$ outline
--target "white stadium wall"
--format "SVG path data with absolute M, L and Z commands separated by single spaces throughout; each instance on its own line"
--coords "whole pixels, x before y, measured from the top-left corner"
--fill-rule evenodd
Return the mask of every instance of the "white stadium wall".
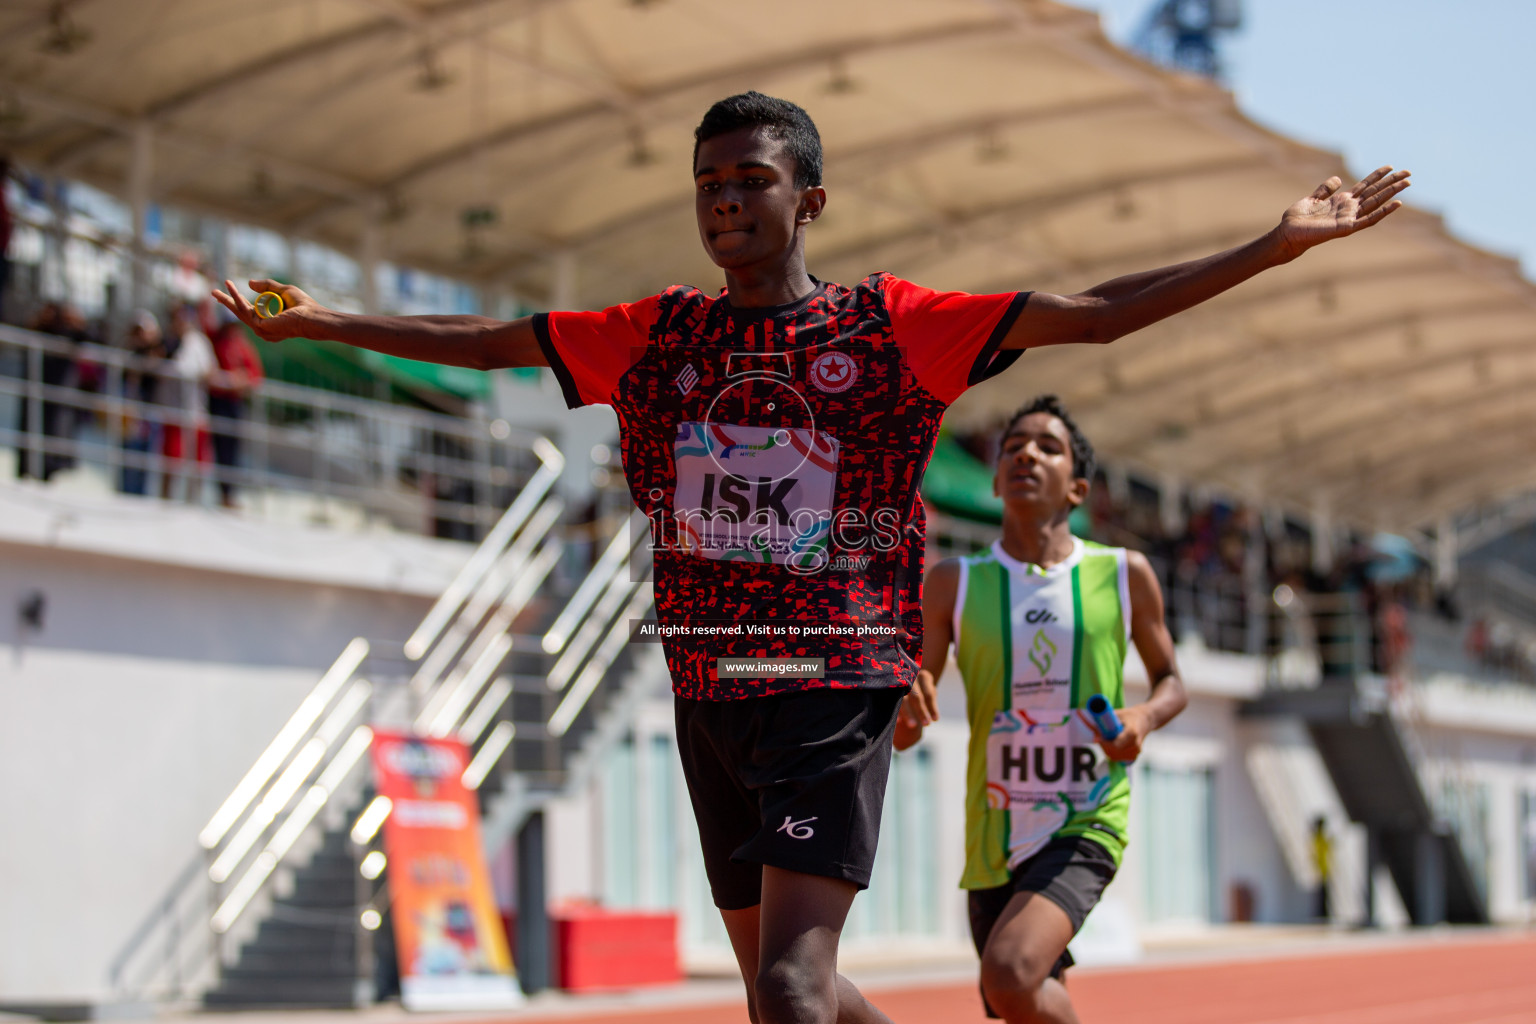
M 160 508 L 127 499 L 42 495 L 6 488 L 0 524 L 0 795 L 0 976 L 0 1005 L 88 1006 L 106 1001 L 109 962 L 197 852 L 197 833 L 326 668 L 353 637 L 403 641 L 467 555 L 467 545 L 389 534 L 357 535 L 306 527 L 257 524 L 200 509 Z M 43 598 L 41 628 L 28 625 L 19 610 L 39 593 Z

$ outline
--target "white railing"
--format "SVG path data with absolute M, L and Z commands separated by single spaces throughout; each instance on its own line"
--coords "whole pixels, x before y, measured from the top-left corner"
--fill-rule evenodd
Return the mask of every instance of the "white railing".
M 440 536 L 478 540 L 491 529 L 525 477 L 539 468 L 536 454 L 505 423 L 464 418 L 269 380 L 244 398 L 226 398 L 209 410 L 208 391 L 237 383 L 219 371 L 206 381 L 182 380 L 171 361 L 138 356 L 124 350 L 0 325 L 0 460 L 14 459 L 13 473 L 48 480 L 70 472 L 91 477 L 99 489 L 200 503 L 237 502 L 249 516 L 273 518 L 350 519 Z
M 547 689 L 562 696 L 547 725 L 550 736 L 561 737 L 568 731 L 630 637 L 630 623 L 646 615 L 653 603 L 653 590 L 648 578 L 649 560 L 642 551 L 649 537 L 647 521 L 636 511 L 618 531 L 566 607 L 542 638 L 544 652 L 559 656 L 547 675 Z

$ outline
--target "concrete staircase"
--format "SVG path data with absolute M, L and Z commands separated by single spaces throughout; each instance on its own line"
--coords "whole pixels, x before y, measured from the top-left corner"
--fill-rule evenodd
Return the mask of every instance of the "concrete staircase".
M 1414 924 L 1487 924 L 1487 903 L 1477 887 L 1461 845 L 1447 825 L 1434 813 L 1402 726 L 1388 706 L 1385 696 L 1358 678 L 1329 678 L 1313 689 L 1273 691 L 1249 703 L 1242 712 L 1248 717 L 1293 716 L 1303 721 L 1350 818 L 1366 827 L 1370 848 L 1369 863 L 1386 865 Z
M 371 896 L 374 885 L 359 876 L 357 861 L 345 829 L 328 830 L 311 860 L 295 872 L 291 894 L 274 899 L 253 938 L 243 944 L 233 964 L 222 968 L 217 986 L 204 994 L 202 1004 L 209 1010 L 265 1007 L 280 1008 L 350 1008 L 358 1004 L 360 996 L 371 998 L 370 985 L 359 991 L 358 978 L 371 976 L 371 964 L 361 964 L 358 919 L 360 908 Z

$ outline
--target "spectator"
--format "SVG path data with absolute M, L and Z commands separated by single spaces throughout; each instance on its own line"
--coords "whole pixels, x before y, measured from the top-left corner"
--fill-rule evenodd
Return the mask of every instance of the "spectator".
M 6 294 L 9 281 L 10 264 L 8 254 L 8 249 L 14 226 L 14 220 L 10 209 L 8 183 L 11 176 L 11 165 L 8 157 L 0 155 L 0 321 L 4 320 Z
M 18 428 L 22 435 L 18 444 L 17 477 L 35 477 L 45 482 L 60 470 L 71 468 L 75 463 L 74 455 L 61 451 L 45 449 L 59 447 L 58 439 L 73 439 L 76 425 L 76 410 L 69 405 L 45 397 L 41 404 L 40 423 L 44 452 L 40 461 L 35 458 L 32 411 L 29 397 L 23 397 L 19 407 Z M 37 332 L 67 339 L 73 343 L 90 340 L 85 322 L 78 312 L 64 303 L 48 302 L 40 309 L 29 326 Z M 79 372 L 76 358 L 71 354 L 45 352 L 42 357 L 41 383 L 46 388 L 73 388 L 79 385 Z M 32 360 L 28 357 L 26 375 L 30 380 Z
M 1486 659 L 1489 647 L 1488 628 L 1486 620 L 1479 616 L 1469 625 L 1465 639 L 1465 649 L 1467 654 L 1475 660 L 1481 662 Z
M 155 398 L 156 404 L 165 407 L 166 422 L 161 429 L 161 454 L 169 461 L 162 478 L 161 498 L 170 499 L 174 479 L 180 471 L 188 474 L 184 495 L 188 502 L 197 499 L 196 470 L 192 467 L 182 467 L 178 464 L 187 459 L 203 466 L 211 461 L 207 406 L 203 393 L 218 364 L 210 340 L 198 328 L 197 312 L 191 305 L 181 305 L 172 310 L 168 352 L 170 363 L 158 378 Z
M 1331 920 L 1329 889 L 1332 873 L 1333 851 L 1333 842 L 1328 829 L 1325 817 L 1318 815 L 1313 820 L 1311 833 L 1313 866 L 1318 880 L 1314 891 L 1313 914 L 1315 919 L 1326 922 Z
M 1378 605 L 1377 637 L 1381 658 L 1381 672 L 1395 680 L 1401 680 L 1407 667 L 1412 641 L 1406 608 L 1396 593 L 1386 588 Z
M 158 426 L 152 418 L 141 415 L 134 409 L 152 405 L 156 402 L 157 374 L 144 368 L 135 368 L 124 374 L 124 396 L 132 405 L 124 416 L 123 445 L 125 456 L 120 487 L 124 493 L 142 495 L 147 493 L 148 464 L 150 453 L 157 449 Z M 153 361 L 156 366 L 166 358 L 164 339 L 158 320 L 149 310 L 139 309 L 133 315 L 128 336 L 129 350 L 142 360 Z
M 233 476 L 240 459 L 240 421 L 244 419 L 250 396 L 264 380 L 263 368 L 244 326 L 231 317 L 219 326 L 213 339 L 214 352 L 221 375 L 209 388 L 208 410 L 212 419 L 212 440 L 215 460 L 219 468 L 218 479 L 221 504 L 228 508 L 235 508 Z

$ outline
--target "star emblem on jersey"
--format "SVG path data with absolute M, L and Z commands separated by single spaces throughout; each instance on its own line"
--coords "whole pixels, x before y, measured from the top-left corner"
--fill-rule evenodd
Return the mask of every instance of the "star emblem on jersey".
M 812 383 L 820 390 L 827 393 L 836 393 L 844 391 L 851 387 L 858 377 L 858 368 L 853 358 L 843 352 L 831 351 L 818 356 L 811 364 L 809 374 Z
M 1039 629 L 1034 635 L 1028 655 L 1029 660 L 1043 677 L 1048 672 L 1054 656 L 1057 652 L 1057 647 L 1046 634 L 1044 629 Z
M 687 396 L 699 382 L 699 375 L 694 366 L 690 363 L 684 366 L 675 379 L 675 383 L 681 394 Z

